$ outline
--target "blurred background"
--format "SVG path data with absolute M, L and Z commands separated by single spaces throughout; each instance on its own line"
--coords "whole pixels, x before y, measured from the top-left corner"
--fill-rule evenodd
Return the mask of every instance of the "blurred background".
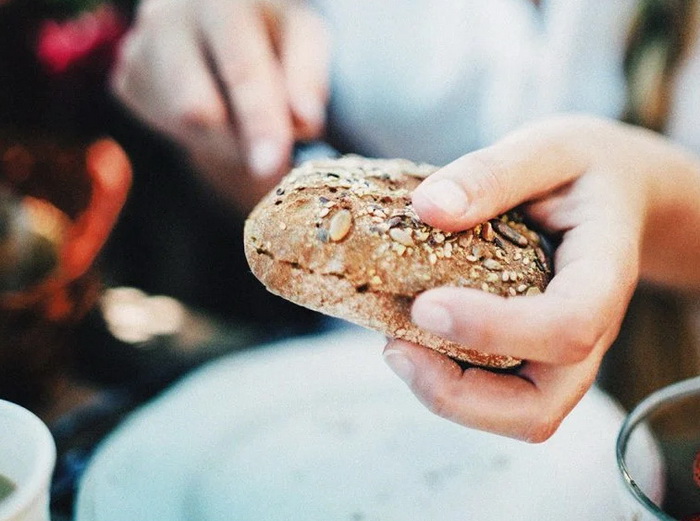
M 52 511 L 55 519 L 71 519 L 76 483 L 97 442 L 130 411 L 197 366 L 216 357 L 282 337 L 315 331 L 328 326 L 318 315 L 270 295 L 250 273 L 241 248 L 244 216 L 226 208 L 191 168 L 182 150 L 135 119 L 110 93 L 107 83 L 118 45 L 133 21 L 136 0 L 0 0 L 0 396 L 29 408 L 47 421 L 58 443 L 59 457 L 52 493 Z M 611 350 L 601 371 L 600 384 L 628 408 L 651 390 L 696 372 L 698 355 L 688 324 L 688 302 L 669 292 L 643 287 L 634 299 L 617 347 Z M 636 78 L 645 78 L 643 56 L 650 42 L 663 41 L 665 27 L 674 27 L 675 2 L 639 2 L 643 6 L 667 5 L 667 11 L 648 10 L 637 27 L 639 39 L 631 38 L 626 63 L 629 99 Z M 105 156 L 120 164 L 111 211 L 116 220 L 96 230 L 85 226 L 84 218 L 104 188 L 94 176 L 104 165 Z M 63 243 L 78 229 L 99 246 L 95 262 L 64 266 Z M 633 103 L 625 107 L 627 121 L 660 130 L 663 126 L 661 111 L 643 111 Z M 355 117 L 365 122 L 366 114 L 359 110 Z M 436 145 L 425 139 L 426 151 Z M 386 143 L 396 129 L 390 125 Z M 665 108 L 664 103 L 646 105 Z
M 0 397 L 20 404 L 39 414 L 50 425 L 59 446 L 59 461 L 54 484 L 52 511 L 57 519 L 70 517 L 75 483 L 96 442 L 128 412 L 186 372 L 213 357 L 282 336 L 312 331 L 320 325 L 319 317 L 268 294 L 249 271 L 242 252 L 242 218 L 224 210 L 190 170 L 186 160 L 175 147 L 137 122 L 110 96 L 107 81 L 118 43 L 132 20 L 135 1 L 19 0 L 0 4 L 0 290 Z M 56 288 L 22 293 L 50 272 L 58 255 L 49 241 L 43 250 L 32 247 L 26 266 L 7 253 L 23 241 L 20 216 L 37 199 L 47 199 L 61 211 L 35 220 L 43 239 L 47 219 L 74 223 L 86 206 L 94 189 L 87 173 L 86 157 L 90 144 L 108 136 L 127 154 L 133 173 L 126 203 L 95 263 L 61 293 L 70 311 L 57 318 L 50 314 L 56 303 Z M 18 266 L 33 272 L 16 279 Z

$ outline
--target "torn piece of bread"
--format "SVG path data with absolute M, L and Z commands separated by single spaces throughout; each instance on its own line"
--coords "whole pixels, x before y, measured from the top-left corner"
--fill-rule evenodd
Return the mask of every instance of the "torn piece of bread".
M 415 326 L 410 320 L 410 307 L 414 297 L 424 290 L 440 286 L 453 286 L 475 288 L 508 297 L 524 296 L 541 293 L 551 278 L 551 263 L 542 250 L 540 237 L 526 226 L 514 212 L 481 224 L 470 230 L 454 233 L 438 230 L 422 222 L 412 208 L 410 194 L 417 184 L 438 168 L 399 159 L 383 160 L 346 156 L 338 159 L 310 161 L 293 170 L 253 210 L 245 224 L 245 252 L 252 271 L 270 291 L 303 306 L 379 331 L 391 337 L 403 339 L 432 348 L 453 358 L 480 366 L 495 368 L 510 368 L 520 364 L 520 360 L 506 356 L 485 354 L 447 340 Z

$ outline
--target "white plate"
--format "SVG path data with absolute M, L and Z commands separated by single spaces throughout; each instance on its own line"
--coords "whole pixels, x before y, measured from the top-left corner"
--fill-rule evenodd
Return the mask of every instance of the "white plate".
M 136 413 L 100 446 L 84 477 L 77 501 L 76 521 L 295 521 L 406 521 L 499 520 L 622 520 L 618 498 L 619 485 L 614 456 L 614 440 L 623 416 L 618 407 L 598 390 L 591 390 L 548 443 L 531 445 L 461 427 L 430 414 L 381 361 L 382 336 L 352 328 L 319 336 L 293 340 L 224 358 L 201 369 Z M 658 470 L 650 464 L 650 477 Z

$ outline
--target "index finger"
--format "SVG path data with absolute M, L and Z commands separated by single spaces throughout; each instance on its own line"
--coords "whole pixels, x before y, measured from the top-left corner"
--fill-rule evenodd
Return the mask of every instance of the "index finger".
M 282 68 L 274 48 L 272 29 L 266 22 L 267 12 L 260 7 L 247 2 L 222 2 L 219 10 L 205 10 L 203 23 L 206 35 L 206 44 L 210 47 L 211 59 L 230 103 L 233 118 L 241 137 L 250 169 L 262 177 L 273 175 L 285 164 L 290 152 L 292 143 L 291 117 Z
M 384 351 L 385 360 L 405 382 L 420 401 L 432 412 L 449 420 L 465 426 L 533 443 L 543 442 L 550 437 L 592 384 L 600 361 L 599 352 L 574 366 L 556 367 L 543 364 L 529 364 L 519 373 L 498 373 L 476 367 L 463 370 L 454 361 L 430 349 L 403 341 L 395 340 L 389 342 Z
M 321 19 L 304 6 L 291 6 L 285 14 L 281 31 L 281 46 L 280 53 L 286 77 L 286 82 L 291 106 L 296 117 L 297 129 L 297 139 L 314 139 L 322 131 L 329 88 L 329 57 L 330 47 L 329 36 Z
M 450 232 L 469 228 L 526 201 L 534 199 L 578 177 L 588 166 L 587 157 L 577 153 L 574 147 L 561 147 L 562 136 L 571 136 L 575 125 L 568 119 L 556 119 L 536 124 L 515 132 L 493 145 L 465 155 L 442 168 L 429 177 L 414 190 L 412 197 L 413 205 L 420 218 L 431 225 Z M 584 124 L 595 125 L 582 117 Z

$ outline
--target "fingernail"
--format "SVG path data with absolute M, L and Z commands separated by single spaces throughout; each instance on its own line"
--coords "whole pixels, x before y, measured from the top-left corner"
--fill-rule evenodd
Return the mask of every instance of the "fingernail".
M 417 188 L 414 194 L 414 204 L 416 198 L 422 198 L 429 204 L 440 209 L 454 217 L 460 217 L 466 213 L 468 209 L 468 202 L 466 194 L 460 185 L 453 181 L 448 179 L 444 179 L 439 181 L 429 182 L 424 184 Z
M 439 335 L 447 335 L 452 331 L 453 325 L 452 318 L 447 309 L 442 306 L 435 304 L 424 304 L 417 303 L 414 307 L 412 313 L 412 321 L 418 326 L 423 329 L 430 331 Z
M 282 156 L 282 151 L 280 146 L 273 140 L 265 139 L 255 143 L 251 149 L 248 160 L 250 169 L 254 175 L 261 177 L 269 177 L 276 173 L 281 166 Z
M 391 369 L 401 380 L 410 385 L 413 381 L 415 373 L 415 369 L 413 364 L 410 359 L 401 352 L 396 350 L 386 350 L 383 355 L 385 362 Z
M 319 125 L 323 123 L 325 119 L 325 106 L 314 99 L 303 99 L 296 102 L 294 108 L 296 115 L 307 123 Z

